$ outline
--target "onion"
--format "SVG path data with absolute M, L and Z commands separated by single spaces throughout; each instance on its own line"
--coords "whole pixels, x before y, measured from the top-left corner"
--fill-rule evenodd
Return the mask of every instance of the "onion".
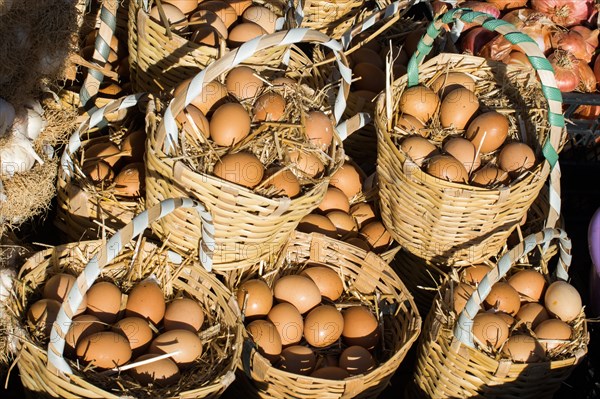
M 512 51 L 509 55 L 507 61 L 505 62 L 509 65 L 510 65 L 525 69 L 532 69 L 533 67 L 530 62 L 528 58 L 524 53 L 517 51 Z
M 498 9 L 502 11 L 525 7 L 527 3 L 527 0 L 487 0 L 488 3 L 495 5 Z
M 12 125 L 15 118 L 15 110 L 13 106 L 8 102 L 1 98 L 0 99 L 0 137 L 3 137 L 8 129 Z
M 587 63 L 591 62 L 593 51 L 590 51 L 588 46 L 582 35 L 575 31 L 571 31 L 567 32 L 563 32 L 553 35 L 552 39 L 554 48 L 568 51 L 573 54 L 576 58 L 584 61 Z
M 570 30 L 579 33 L 583 38 L 587 45 L 588 51 L 589 53 L 593 54 L 598 46 L 599 46 L 599 42 L 598 38 L 600 31 L 599 29 L 591 30 L 589 28 L 579 25 L 578 25 L 571 28 Z
M 594 63 L 593 71 L 597 82 L 600 84 L 600 55 L 598 55 Z
M 573 55 L 566 51 L 562 50 L 555 50 L 548 58 L 555 72 L 556 83 L 560 91 L 565 92 L 570 92 L 576 89 L 580 82 L 578 64 L 580 61 L 576 59 Z
M 461 37 L 459 47 L 462 51 L 473 55 L 477 55 L 486 44 L 496 37 L 497 34 L 486 29 L 482 27 L 476 27 L 469 30 L 465 35 Z
M 594 120 L 600 116 L 600 105 L 581 105 L 574 111 L 573 115 L 578 118 L 585 119 Z
M 498 18 L 500 15 L 500 10 L 494 5 L 488 2 L 476 1 L 467 1 L 460 4 L 460 8 L 468 8 L 474 11 L 486 13 L 491 15 L 495 18 Z M 463 30 L 466 30 L 478 25 L 474 23 L 465 23 Z
M 551 19 L 559 25 L 567 27 L 580 24 L 587 20 L 593 11 L 593 4 L 594 0 L 532 0 L 531 5 L 534 10 L 548 14 Z
M 533 39 L 544 53 L 550 50 L 552 46 L 552 34 L 556 32 L 558 29 L 554 23 L 544 14 L 530 9 L 519 9 L 507 13 L 502 19 L 512 24 L 520 31 L 526 34 Z M 521 51 L 516 45 L 514 48 Z
M 588 64 L 583 62 L 579 62 L 578 66 L 578 70 L 580 78 L 580 83 L 577 88 L 579 92 L 580 91 L 588 93 L 595 92 L 597 81 L 593 71 Z

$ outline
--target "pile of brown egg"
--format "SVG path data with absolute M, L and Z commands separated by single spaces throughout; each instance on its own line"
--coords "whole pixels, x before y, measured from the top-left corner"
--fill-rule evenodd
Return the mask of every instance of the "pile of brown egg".
M 514 273 L 504 281 L 495 283 L 484 302 L 484 308 L 473 318 L 473 335 L 477 344 L 482 348 L 497 351 L 504 357 L 516 362 L 529 363 L 544 361 L 552 358 L 574 339 L 573 325 L 582 312 L 582 300 L 577 290 L 566 281 L 555 281 L 548 286 L 546 279 L 541 273 L 531 269 L 524 269 Z M 486 265 L 482 264 L 468 267 L 462 273 L 461 282 L 453 287 L 453 309 L 458 314 L 472 295 L 477 285 L 491 269 Z
M 417 165 L 430 175 L 447 181 L 484 187 L 507 185 L 514 179 L 535 166 L 536 160 L 533 149 L 524 143 L 516 141 L 508 141 L 510 123 L 506 115 L 496 110 L 483 110 L 475 92 L 475 80 L 467 74 L 459 72 L 450 72 L 440 76 L 431 83 L 430 87 L 419 85 L 405 89 L 399 99 L 399 108 L 400 114 L 395 122 L 395 130 L 414 133 L 403 138 L 399 144 L 402 151 Z M 453 129 L 453 133 L 445 140 L 440 148 L 427 139 L 434 123 L 438 121 L 441 129 Z M 483 159 L 489 159 L 484 165 Z
M 205 315 L 201 305 L 194 299 L 179 297 L 166 303 L 163 292 L 157 283 L 149 279 L 138 283 L 126 294 L 112 282 L 105 281 L 94 283 L 86 294 L 66 335 L 64 356 L 100 370 L 114 369 L 167 354 L 171 356 L 127 369 L 127 373 L 142 385 L 155 384 L 163 387 L 176 383 L 180 377 L 180 372 L 198 363 L 203 351 L 203 343 L 198 334 L 204 323 Z M 62 303 L 75 283 L 76 277 L 66 273 L 60 273 L 51 277 L 43 287 L 43 298 L 31 304 L 27 312 L 27 319 L 32 332 L 41 333 L 41 339 L 48 338 Z
M 367 305 L 341 302 L 344 286 L 342 280 L 336 271 L 324 265 L 310 263 L 301 273 L 282 276 L 273 283 L 273 289 L 262 279 L 247 280 L 237 289 L 237 301 L 245 316 L 246 328 L 261 354 L 279 369 L 293 373 L 326 379 L 341 380 L 354 375 L 365 374 L 377 367 L 377 361 L 373 354 L 379 344 L 381 336 L 378 319 Z

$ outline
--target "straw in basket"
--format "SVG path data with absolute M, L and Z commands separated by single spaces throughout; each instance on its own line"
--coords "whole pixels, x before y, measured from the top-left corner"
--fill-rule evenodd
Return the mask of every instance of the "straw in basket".
M 547 224 L 552 227 L 560 212 L 560 197 L 557 184 L 559 178 L 558 153 L 565 134 L 560 92 L 556 87 L 552 68 L 532 39 L 516 31 L 511 24 L 491 18 L 489 15 L 456 8 L 432 22 L 409 63 L 407 75 L 396 80 L 386 93 L 378 98 L 375 118 L 378 140 L 378 172 L 380 191 L 380 206 L 384 222 L 395 240 L 412 253 L 427 260 L 458 266 L 477 262 L 497 254 L 535 199 L 549 175 L 551 190 L 550 197 L 551 213 Z M 398 100 L 405 89 L 420 84 L 428 84 L 449 71 L 466 73 L 476 79 L 475 93 L 486 107 L 501 111 L 509 109 L 507 116 L 510 121 L 509 137 L 513 140 L 525 142 L 534 150 L 537 159 L 545 158 L 507 185 L 489 188 L 449 182 L 425 173 L 398 147 L 398 141 L 409 134 L 395 125 L 399 115 Z M 473 22 L 500 33 L 527 53 L 541 80 L 541 87 L 531 74 L 476 57 L 461 55 L 443 54 L 419 66 L 431 47 L 431 43 L 440 33 L 444 25 L 457 18 L 469 22 Z M 438 132 L 434 129 L 429 138 L 432 142 L 441 143 L 449 133 L 445 130 Z
M 237 304 L 231 301 L 231 293 L 209 272 L 212 262 L 211 218 L 204 207 L 195 201 L 182 198 L 168 200 L 139 214 L 129 224 L 106 241 L 87 241 L 60 246 L 43 251 L 33 256 L 23 265 L 15 291 L 16 298 L 11 303 L 12 309 L 18 316 L 21 328 L 26 331 L 19 341 L 17 362 L 22 382 L 27 390 L 55 397 L 119 398 L 123 397 L 172 398 L 177 397 L 218 398 L 235 378 L 234 371 L 241 352 L 242 332 Z M 96 280 L 113 282 L 124 292 L 135 284 L 149 277 L 153 278 L 162 288 L 165 297 L 171 299 L 182 295 L 197 302 L 205 313 L 205 326 L 199 333 L 203 349 L 202 356 L 189 368 L 181 371 L 181 378 L 174 385 L 162 387 L 158 385 L 144 386 L 131 379 L 124 370 L 117 376 L 109 371 L 95 370 L 64 357 L 65 338 L 85 294 Z M 202 265 L 188 257 L 184 258 L 142 239 L 129 246 L 130 241 L 142 233 L 151 223 L 181 207 L 193 208 L 201 214 L 204 221 Z M 49 340 L 41 340 L 40 331 L 32 331 L 27 324 L 27 307 L 39 296 L 43 284 L 53 275 L 61 272 L 79 275 L 62 304 L 52 328 Z
M 448 281 L 442 288 L 426 320 L 419 344 L 413 390 L 410 397 L 445 398 L 449 397 L 550 398 L 586 353 L 588 340 L 587 325 L 583 311 L 569 324 L 572 330 L 570 339 L 558 342 L 558 347 L 549 350 L 538 362 L 515 362 L 500 353 L 502 349 L 492 351 L 481 349 L 480 342 L 476 347 L 473 332 L 475 317 L 494 285 L 515 270 L 538 270 L 548 281 L 567 280 L 571 257 L 570 253 L 571 243 L 565 232 L 559 229 L 546 229 L 539 233 L 530 235 L 501 258 L 495 267 L 483 278 L 459 315 L 451 309 L 452 281 Z M 559 240 L 559 251 L 560 257 L 554 276 L 550 275 L 543 262 L 540 268 L 535 260 L 545 256 L 531 252 L 537 248 L 543 251 L 552 240 Z M 517 329 L 523 334 L 531 334 L 531 327 L 529 323 L 516 323 L 512 328 Z M 548 345 L 555 343 L 548 339 Z
M 371 309 L 377 316 L 382 333 L 380 337 L 380 348 L 376 355 L 380 361 L 379 366 L 368 372 L 341 380 L 330 380 L 295 374 L 275 367 L 257 349 L 249 335 L 244 345 L 241 368 L 245 374 L 231 389 L 244 391 L 244 396 L 267 398 L 375 398 L 386 388 L 391 378 L 420 333 L 421 319 L 411 296 L 402 282 L 382 259 L 373 253 L 316 233 L 308 234 L 295 232 L 277 263 L 263 269 L 262 276 L 270 286 L 280 277 L 291 274 L 299 274 L 307 265 L 317 264 L 335 271 L 343 281 L 344 293 L 341 298 L 341 306 L 361 304 Z M 339 353 L 343 347 L 333 343 L 331 353 Z M 324 348 L 321 355 L 326 356 L 328 348 Z

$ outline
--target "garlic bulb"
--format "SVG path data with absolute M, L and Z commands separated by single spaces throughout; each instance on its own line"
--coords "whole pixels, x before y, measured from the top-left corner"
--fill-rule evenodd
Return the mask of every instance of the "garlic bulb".
M 18 135 L 14 135 L 3 148 L 0 148 L 0 176 L 7 177 L 11 177 L 16 173 L 22 173 L 31 169 L 37 160 L 40 164 L 44 163 L 35 151 L 31 142 L 25 137 Z
M 4 136 L 8 130 L 8 128 L 12 125 L 15 118 L 15 110 L 13 106 L 8 102 L 1 98 L 0 99 L 0 137 Z
M 46 126 L 46 122 L 43 118 L 44 111 L 38 101 L 31 100 L 26 103 L 25 107 L 19 110 L 13 124 L 13 130 L 20 135 L 34 141 L 40 134 Z
M 0 303 L 6 302 L 10 296 L 13 284 L 13 281 L 16 276 L 16 274 L 14 270 L 10 268 L 6 268 L 4 269 L 0 269 Z

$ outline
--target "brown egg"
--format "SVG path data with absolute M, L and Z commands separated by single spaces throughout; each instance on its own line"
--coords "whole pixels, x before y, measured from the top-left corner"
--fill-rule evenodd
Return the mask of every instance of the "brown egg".
M 400 145 L 401 150 L 405 152 L 408 157 L 416 164 L 421 167 L 426 159 L 433 155 L 437 154 L 439 151 L 436 146 L 423 137 L 421 136 L 409 136 L 402 141 Z
M 65 337 L 65 345 L 64 352 L 66 357 L 75 357 L 75 349 L 79 340 L 93 334 L 104 330 L 105 326 L 97 317 L 90 315 L 81 315 L 74 318 L 72 323 Z
M 377 319 L 370 309 L 364 306 L 353 306 L 344 310 L 342 313 L 344 320 L 344 326 L 342 334 L 345 343 L 350 346 L 357 345 L 372 351 L 379 343 L 380 337 L 379 325 Z
M 334 210 L 340 210 L 344 212 L 349 212 L 350 207 L 349 203 L 348 198 L 344 192 L 337 188 L 329 186 L 327 190 L 323 199 L 318 208 L 320 210 L 324 212 Z
M 326 215 L 331 221 L 335 226 L 340 237 L 344 237 L 350 234 L 355 236 L 358 232 L 358 227 L 356 223 L 354 218 L 347 213 L 343 211 L 337 210 L 329 211 Z
M 454 286 L 453 293 L 453 307 L 454 311 L 458 314 L 463 310 L 467 302 L 472 295 L 475 289 L 471 286 L 467 284 L 463 283 L 459 283 L 458 285 Z
M 289 152 L 290 161 L 293 165 L 295 169 L 305 174 L 310 177 L 314 177 L 320 174 L 324 171 L 324 166 L 322 162 L 314 155 L 310 153 L 309 153 L 296 150 Z
M 498 156 L 498 164 L 501 169 L 509 173 L 521 173 L 532 168 L 535 164 L 535 156 L 533 150 L 527 144 L 518 142 L 513 142 L 505 145 L 501 150 Z
M 440 96 L 440 98 L 444 98 L 446 94 L 458 88 L 465 88 L 471 91 L 475 91 L 475 82 L 473 78 L 468 75 L 464 73 L 458 72 L 450 72 L 441 75 L 432 82 L 430 86 L 432 90 Z
M 492 152 L 499 148 L 504 142 L 508 136 L 509 126 L 509 122 L 507 117 L 495 111 L 489 111 L 478 116 L 469 123 L 466 133 L 466 138 L 471 141 L 481 154 L 487 154 Z
M 285 346 L 299 343 L 301 341 L 303 333 L 303 319 L 300 313 L 296 307 L 289 303 L 283 302 L 272 307 L 267 316 L 268 320 L 275 325 L 275 327 L 280 337 L 282 346 Z
M 82 169 L 85 175 L 89 177 L 92 182 L 97 185 L 104 182 L 109 183 L 114 179 L 114 173 L 111 167 L 106 162 L 102 161 L 88 161 L 83 164 Z
M 58 273 L 48 279 L 44 286 L 43 294 L 43 298 L 55 300 L 62 303 L 67 297 L 71 289 L 76 283 L 76 277 L 72 275 L 64 273 Z M 77 310 L 76 315 L 84 312 L 87 305 L 87 296 L 84 294 L 82 301 Z
M 332 142 L 333 138 L 334 128 L 331 120 L 327 115 L 320 111 L 309 111 L 305 117 L 305 125 L 304 125 L 306 134 L 310 143 L 324 151 L 328 149 Z
M 373 370 L 376 366 L 376 362 L 370 352 L 362 346 L 350 346 L 341 353 L 339 361 L 340 368 L 344 369 L 351 375 L 356 375 L 365 374 Z
M 246 328 L 257 346 L 260 353 L 271 362 L 274 363 L 278 360 L 282 350 L 282 343 L 278 332 L 274 324 L 266 320 L 255 320 L 249 324 Z
M 311 278 L 301 275 L 288 275 L 280 278 L 274 283 L 273 292 L 274 297 L 280 302 L 288 302 L 295 306 L 302 315 L 316 306 L 321 302 L 321 294 L 319 288 Z
M 330 380 L 334 380 L 341 381 L 351 376 L 346 370 L 339 367 L 329 366 L 325 366 L 327 367 L 322 367 L 314 371 L 310 376 L 313 378 L 325 379 Z
M 261 26 L 255 23 L 249 22 L 245 22 L 235 26 L 234 28 L 230 30 L 228 38 L 228 43 L 231 48 L 236 48 L 249 41 L 255 38 L 267 33 Z
M 157 325 L 162 321 L 166 307 L 163 293 L 158 284 L 152 281 L 144 281 L 135 285 L 129 293 L 126 308 L 126 317 L 138 317 L 149 320 L 155 325 Z
M 152 341 L 147 353 L 166 354 L 178 352 L 172 355 L 171 359 L 177 364 L 180 369 L 186 368 L 194 363 L 202 354 L 202 342 L 196 333 L 186 330 L 171 330 L 161 334 Z
M 121 151 L 117 145 L 111 142 L 100 142 L 92 145 L 84 149 L 84 153 L 85 163 L 89 161 L 94 161 L 101 160 L 105 162 L 112 167 L 114 166 L 116 162 L 120 159 L 121 155 Z
M 367 47 L 361 47 L 353 52 L 350 56 L 355 65 L 362 63 L 368 63 L 372 64 L 376 67 L 381 70 L 385 70 L 385 65 L 384 61 L 380 55 L 375 51 Z
M 198 332 L 200 329 L 204 321 L 204 312 L 197 301 L 189 298 L 178 298 L 169 303 L 166 308 L 163 324 L 165 330 L 184 329 L 194 332 Z
M 285 113 L 286 102 L 284 98 L 279 94 L 275 92 L 268 92 L 259 97 L 254 104 L 253 115 L 253 121 L 278 121 L 282 119 Z
M 221 39 L 221 36 L 217 28 L 209 24 L 205 23 L 205 24 L 196 25 L 194 32 L 190 39 L 191 41 L 195 43 L 212 47 L 218 47 Z
M 184 22 L 187 20 L 185 14 L 178 8 L 170 4 L 166 3 L 162 4 L 162 8 L 169 24 L 170 25 L 176 25 Z M 151 8 L 149 13 L 149 17 L 160 24 L 163 24 L 157 6 Z M 170 28 L 176 31 L 180 31 L 184 28 Z
M 418 85 L 407 89 L 401 94 L 399 102 L 400 111 L 404 114 L 408 114 L 417 118 L 426 124 L 437 111 L 440 101 L 438 96 L 430 89 L 424 86 Z
M 427 165 L 426 172 L 434 177 L 451 182 L 462 183 L 467 183 L 468 179 L 468 173 L 462 162 L 461 162 L 452 156 L 448 155 L 435 155 L 428 160 Z
M 345 162 L 332 176 L 330 181 L 330 185 L 339 189 L 344 192 L 348 198 L 351 199 L 362 191 L 362 177 L 358 167 L 349 162 Z
M 35 331 L 41 331 L 45 337 L 49 337 L 51 332 L 52 326 L 59 312 L 61 305 L 59 301 L 52 299 L 42 299 L 33 303 L 28 310 L 27 315 L 28 321 L 35 326 Z
M 225 103 L 217 108 L 214 112 L 210 120 L 210 130 L 213 141 L 218 145 L 223 146 L 230 146 L 240 142 L 250 133 L 250 128 L 251 122 L 249 114 L 241 104 L 237 103 Z
M 143 196 L 145 183 L 145 164 L 142 162 L 136 162 L 124 166 L 114 180 L 115 186 L 115 194 L 124 197 L 138 197 Z
M 452 126 L 457 129 L 463 130 L 474 116 L 479 108 L 479 102 L 477 96 L 470 90 L 461 87 L 453 90 L 446 95 L 441 103 L 439 112 L 440 116 L 441 127 L 448 128 Z
M 131 359 L 132 353 L 129 342 L 126 337 L 118 333 L 107 331 L 102 331 L 87 336 L 79 340 L 76 349 L 76 354 L 79 359 L 86 364 L 90 364 L 102 369 L 110 369 L 124 365 Z
M 502 349 L 502 352 L 514 362 L 528 363 L 539 362 L 545 357 L 544 349 L 536 339 L 530 336 L 519 334 L 512 336 L 507 340 Z
M 461 162 L 468 173 L 470 173 L 480 167 L 481 161 L 480 155 L 476 153 L 476 149 L 472 142 L 463 138 L 455 137 L 446 142 L 443 147 L 444 152 L 452 156 Z
M 330 219 L 325 216 L 320 215 L 316 214 L 309 214 L 302 218 L 298 225 L 297 230 L 308 234 L 313 233 L 320 233 L 332 238 L 337 238 L 337 230 L 336 226 L 332 223 Z
M 129 158 L 128 161 L 133 162 L 142 162 L 145 151 L 145 146 L 146 134 L 144 130 L 137 130 L 127 134 L 123 139 L 120 145 L 121 152 L 128 155 L 123 155 Z
M 133 356 L 138 356 L 147 350 L 153 339 L 153 332 L 149 325 L 148 321 L 138 317 L 125 317 L 116 323 L 113 328 L 114 331 L 123 335 L 127 338 L 131 348 Z
M 402 114 L 404 115 L 399 116 L 396 122 L 396 125 L 406 131 L 419 134 L 421 136 L 426 137 L 428 134 L 425 129 L 425 125 L 418 119 L 411 115 L 407 114 Z
M 484 303 L 488 309 L 493 309 L 504 312 L 514 317 L 518 312 L 520 308 L 520 298 L 518 293 L 512 286 L 507 283 L 502 282 L 498 282 L 493 285 L 491 290 L 484 302 Z
M 297 345 L 293 345 L 282 350 L 281 357 L 278 367 L 282 370 L 295 374 L 308 375 L 313 371 L 316 364 L 316 357 L 312 349 L 305 346 Z
M 189 14 L 190 13 L 196 9 L 198 5 L 198 1 L 196 0 L 169 0 L 162 3 L 165 4 L 170 4 L 176 7 L 185 14 Z
M 263 177 L 264 173 L 264 167 L 258 158 L 251 153 L 247 152 L 239 152 L 237 153 L 229 154 L 222 157 L 214 166 L 213 174 L 220 178 L 248 188 L 253 188 L 259 184 Z
M 267 315 L 271 309 L 273 304 L 273 295 L 270 288 L 265 281 L 258 279 L 251 279 L 241 284 L 237 291 L 236 297 L 240 310 L 244 310 L 244 301 L 247 295 L 246 309 L 245 307 L 245 317 L 262 317 Z
M 304 321 L 304 336 L 307 342 L 314 347 L 321 348 L 329 346 L 338 340 L 342 333 L 344 326 L 344 320 L 342 315 L 334 306 L 328 305 L 321 305 L 309 312 Z
M 242 17 L 243 22 L 251 22 L 256 24 L 263 28 L 266 33 L 270 34 L 275 32 L 276 28 L 277 15 L 268 8 L 256 5 L 254 5 L 249 7 L 243 12 Z
M 232 69 L 227 75 L 225 82 L 228 91 L 238 98 L 240 100 L 256 97 L 257 93 L 265 86 L 263 80 L 256 76 L 257 73 L 254 69 L 247 66 L 239 66 Z
M 488 265 L 482 264 L 478 264 L 476 265 L 470 266 L 464 269 L 462 276 L 462 281 L 472 285 L 476 285 L 480 283 L 483 278 L 491 269 Z
M 383 250 L 388 247 L 392 240 L 390 234 L 385 227 L 380 221 L 373 221 L 363 226 L 360 230 L 360 234 L 365 237 L 374 250 L 377 251 Z
M 356 237 L 352 237 L 348 239 L 345 242 L 361 249 L 367 252 L 368 252 L 372 249 L 370 249 L 370 245 L 364 240 L 360 238 Z
M 522 305 L 519 311 L 516 316 L 518 320 L 524 323 L 531 323 L 531 328 L 534 329 L 542 322 L 548 319 L 549 315 L 544 307 L 538 303 L 533 302 L 531 303 L 527 303 Z
M 174 361 L 169 358 L 165 358 L 160 360 L 137 366 L 129 370 L 128 372 L 141 386 L 156 385 L 162 387 L 164 387 L 175 384 L 179 380 L 180 376 L 179 369 Z M 145 354 L 135 359 L 133 363 L 135 363 L 154 358 L 161 355 L 155 354 Z
M 215 13 L 211 11 L 207 10 L 199 10 L 190 16 L 189 19 L 191 28 L 197 31 L 199 28 L 208 26 L 217 32 L 217 36 L 215 39 L 215 45 L 219 43 L 221 39 L 227 39 L 228 35 L 228 31 L 226 26 L 222 19 Z M 194 32 L 194 36 L 196 35 Z
M 245 10 L 253 4 L 252 0 L 226 0 L 227 3 L 234 8 L 238 16 L 241 16 Z
M 316 284 L 319 289 L 321 296 L 325 297 L 332 301 L 338 300 L 344 291 L 343 283 L 340 277 L 336 271 L 328 267 L 315 265 L 307 268 L 302 271 L 301 275 L 308 277 Z
M 506 323 L 509 329 L 512 328 L 512 327 L 516 322 L 515 318 L 514 318 L 506 313 L 502 312 L 496 312 L 495 314 L 501 317 Z
M 507 185 L 509 182 L 509 178 L 507 173 L 490 164 L 487 164 L 482 168 L 476 171 L 472 176 L 471 183 L 481 187 L 485 187 L 500 184 Z
M 276 195 L 287 196 L 294 199 L 301 191 L 301 187 L 299 182 L 295 175 L 288 169 L 277 168 L 268 169 L 263 184 L 265 184 L 265 188 L 276 188 Z
M 370 204 L 365 202 L 361 202 L 353 205 L 350 209 L 350 213 L 356 220 L 359 228 L 360 228 L 369 223 L 376 220 L 376 216 L 374 212 L 373 208 Z
M 208 115 L 210 111 L 211 111 L 224 103 L 224 101 L 228 94 L 226 86 L 217 81 L 212 81 L 203 86 L 202 92 L 192 100 L 191 104 L 200 110 L 204 115 Z M 192 79 L 188 79 L 177 86 L 174 92 L 174 96 L 179 96 L 183 95 L 183 88 Z
M 210 127 L 208 119 L 205 116 L 198 108 L 192 105 L 188 105 L 182 112 L 177 115 L 176 119 L 181 125 L 181 129 L 190 136 L 197 141 L 199 136 L 198 132 L 205 138 L 210 138 Z
M 556 319 L 549 319 L 540 323 L 534 330 L 535 334 L 543 348 L 549 351 L 555 349 L 560 346 L 566 343 L 561 341 L 569 341 L 573 332 L 571 327 L 563 321 Z
M 544 303 L 547 310 L 552 314 L 563 321 L 568 322 L 575 320 L 580 315 L 582 308 L 582 302 L 580 294 L 575 287 L 564 281 L 556 281 L 551 284 L 546 291 L 544 298 Z
M 112 324 L 118 319 L 121 308 L 122 298 L 121 290 L 117 286 L 110 282 L 97 282 L 91 286 L 86 295 L 87 297 L 87 313 L 95 316 L 104 323 Z
M 508 282 L 518 293 L 527 298 L 527 300 L 538 302 L 540 300 L 546 286 L 546 281 L 543 275 L 534 270 L 521 270 L 511 276 L 508 280 Z
M 208 1 L 204 1 L 200 2 L 198 6 L 198 10 L 206 10 L 214 12 L 224 23 L 228 29 L 238 20 L 238 16 L 234 8 L 226 2 L 217 0 L 212 0 Z
M 355 90 L 367 90 L 378 93 L 385 89 L 386 80 L 385 79 L 386 75 L 382 70 L 373 64 L 368 62 L 363 62 L 355 65 L 352 69 L 353 75 L 353 79 L 359 79 L 351 83 Z
M 507 325 L 503 318 L 493 313 L 478 313 L 473 320 L 473 335 L 477 342 L 485 346 L 490 346 L 496 349 L 500 348 L 507 339 L 509 335 L 509 330 Z

